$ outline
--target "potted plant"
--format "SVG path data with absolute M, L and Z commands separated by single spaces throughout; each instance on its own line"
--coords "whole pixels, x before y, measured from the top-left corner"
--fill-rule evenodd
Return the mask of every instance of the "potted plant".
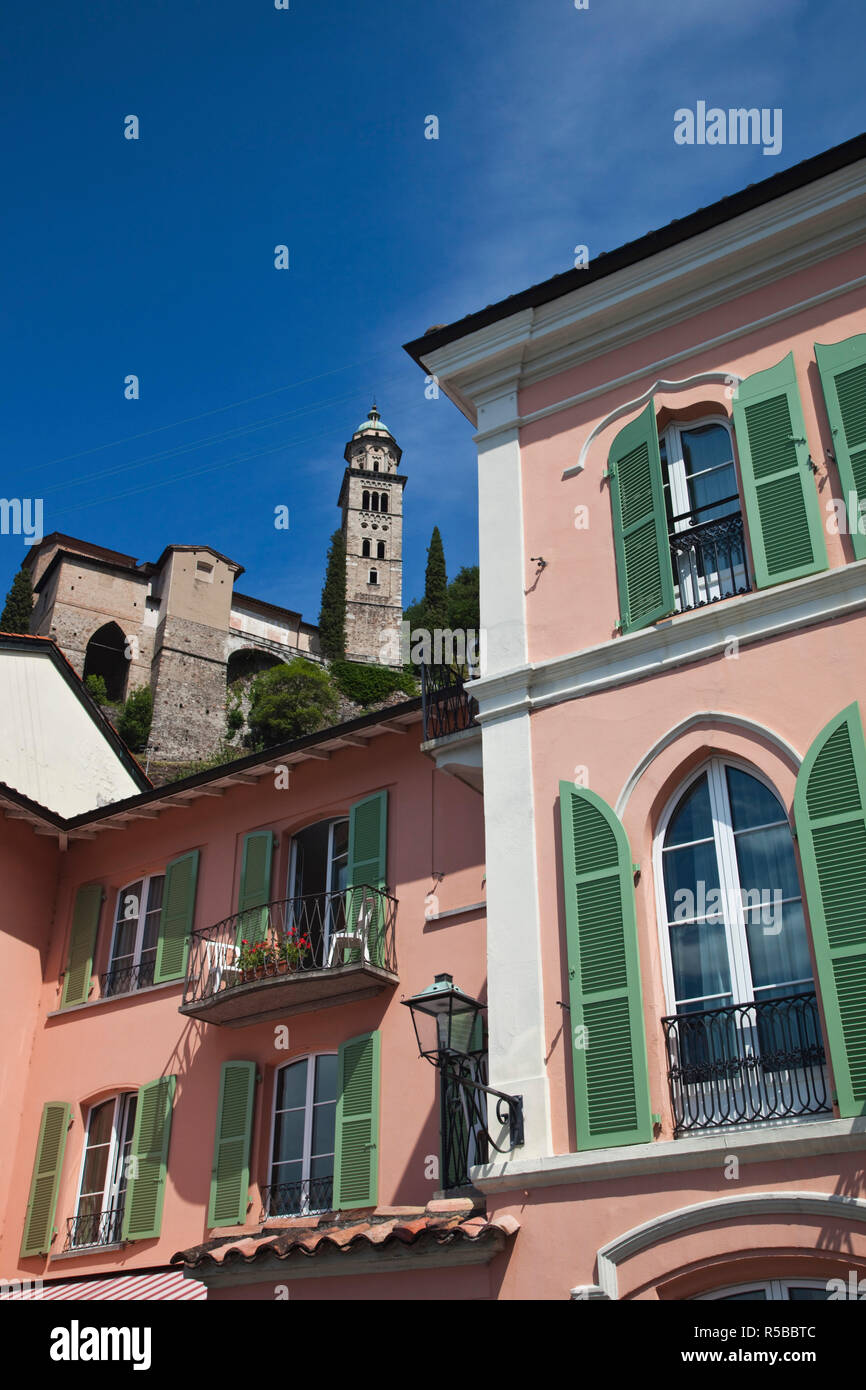
M 239 968 L 245 981 L 249 981 L 264 978 L 268 949 L 268 943 L 264 942 L 251 943 L 246 940 L 242 940 L 238 963 Z
M 306 959 L 309 955 L 311 950 L 311 943 L 309 937 L 297 928 L 293 927 L 281 936 L 277 949 L 278 968 L 281 973 L 296 970 Z

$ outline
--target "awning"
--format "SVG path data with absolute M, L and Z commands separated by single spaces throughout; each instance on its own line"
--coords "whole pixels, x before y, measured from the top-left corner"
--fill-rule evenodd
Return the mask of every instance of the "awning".
M 148 1274 L 68 1282 L 41 1282 L 33 1279 L 28 1287 L 24 1281 L 19 1289 L 12 1286 L 0 1292 L 2 1299 L 38 1301 L 55 1300 L 190 1301 L 206 1300 L 207 1292 L 206 1284 L 184 1277 L 182 1272 L 162 1270 Z

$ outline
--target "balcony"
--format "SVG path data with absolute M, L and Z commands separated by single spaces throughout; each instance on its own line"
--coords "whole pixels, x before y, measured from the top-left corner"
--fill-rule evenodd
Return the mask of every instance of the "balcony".
M 421 665 L 421 678 L 423 730 L 423 750 L 433 758 L 438 768 L 460 779 L 478 791 L 483 791 L 481 731 L 477 720 L 478 702 L 466 692 L 462 673 L 449 666 Z
M 120 1205 L 106 1210 L 80 1210 L 78 1215 L 67 1219 L 67 1229 L 64 1253 L 79 1251 L 83 1253 L 105 1247 L 121 1243 L 124 1207 Z M 88 1199 L 82 1199 L 82 1204 L 86 1207 Z
M 663 1018 L 671 1101 L 675 1123 L 675 1137 L 701 1130 L 782 1121 L 831 1112 L 825 1053 L 815 993 L 808 993 Z
M 687 530 L 672 530 L 669 535 L 675 588 L 676 608 L 678 612 L 693 610 L 726 598 L 751 592 L 751 587 L 747 567 L 742 516 L 737 512 L 698 523 Z M 738 502 L 735 496 L 674 518 L 673 524 L 691 520 L 702 512 Z
M 333 1210 L 333 1176 L 295 1181 L 291 1183 L 270 1185 L 261 1188 L 262 1204 L 260 1220 L 298 1217 L 324 1213 Z
M 367 884 L 332 893 L 308 895 L 277 901 L 237 914 L 192 936 L 181 1013 L 213 1024 L 244 1026 L 374 996 L 398 983 L 395 943 L 397 899 Z

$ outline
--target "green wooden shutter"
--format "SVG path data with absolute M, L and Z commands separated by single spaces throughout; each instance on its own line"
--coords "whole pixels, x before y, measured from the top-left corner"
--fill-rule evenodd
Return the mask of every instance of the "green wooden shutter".
M 841 1116 L 853 1116 L 866 1112 L 866 852 L 866 747 L 858 705 L 853 703 L 832 719 L 810 746 L 798 775 L 794 804 L 799 847 L 830 1052 Z
M 360 918 L 366 922 L 368 949 L 371 962 L 378 965 L 384 964 L 384 939 L 385 921 L 384 906 L 378 896 L 364 890 L 369 888 L 385 890 L 387 883 L 388 793 L 384 789 L 350 806 L 347 878 L 346 929 L 350 931 Z M 344 963 L 356 962 L 361 959 L 360 951 L 353 948 L 344 952 Z
M 20 1254 L 21 1258 L 48 1253 L 54 1234 L 54 1222 L 58 1192 L 67 1135 L 71 1117 L 71 1108 L 67 1103 L 49 1102 L 43 1108 Z
M 208 1227 L 245 1223 L 248 1205 L 249 1167 L 256 1071 L 256 1064 L 248 1061 L 227 1061 L 222 1066 L 208 1213 Z
M 103 892 L 102 885 L 91 884 L 79 887 L 76 896 L 61 1003 L 61 1009 L 86 1002 L 91 988 L 91 977 Z
M 237 943 L 244 939 L 253 944 L 266 940 L 268 928 L 268 916 L 267 905 L 270 901 L 271 889 L 271 874 L 274 836 L 272 831 L 257 831 L 246 835 L 244 839 L 241 875 L 237 910 L 244 915 L 239 921 Z
M 138 1092 L 129 1177 L 126 1192 L 122 1234 L 124 1240 L 154 1238 L 160 1234 L 166 1179 L 173 1101 L 177 1078 L 172 1075 L 159 1078 L 141 1087 Z
M 199 850 L 194 850 L 170 862 L 166 869 L 154 978 L 154 984 L 182 978 L 185 974 L 191 934 L 193 928 L 199 856 Z
M 631 854 L 625 831 L 612 809 L 595 793 L 564 781 L 560 783 L 563 870 L 577 1141 L 578 1150 L 646 1142 L 652 1138 L 647 1059 Z
M 675 607 L 672 565 L 668 533 L 654 401 L 650 401 L 645 410 L 616 436 L 612 443 L 608 462 L 616 563 L 621 613 L 620 622 L 624 633 L 642 628 L 673 612 Z
M 380 1036 L 377 1031 L 354 1038 L 341 1045 L 338 1054 L 334 1204 L 337 1210 L 374 1206 L 377 1200 L 378 1186 L 379 1093 L 380 1081 Z
M 733 416 L 757 588 L 763 588 L 827 569 L 828 565 L 819 498 L 809 464 L 809 454 L 793 356 L 790 352 L 779 364 L 746 378 L 736 389 L 733 402 Z
M 841 342 L 829 345 L 815 344 L 815 352 L 834 444 L 834 453 L 843 489 L 852 544 L 856 558 L 866 559 L 866 534 L 861 534 L 858 523 L 860 519 L 859 502 L 863 502 L 863 512 L 866 513 L 866 334 L 859 334 Z M 853 495 L 854 500 L 852 516 L 850 503 Z

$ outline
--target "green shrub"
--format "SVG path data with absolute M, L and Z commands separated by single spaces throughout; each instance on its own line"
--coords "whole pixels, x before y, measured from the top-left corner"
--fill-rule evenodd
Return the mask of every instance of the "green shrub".
M 144 751 L 149 737 L 153 712 L 153 695 L 149 686 L 143 686 L 134 690 L 124 703 L 117 722 L 117 730 L 132 752 L 136 753 Z
M 300 657 L 287 664 L 277 666 L 257 677 L 251 685 L 251 703 L 248 717 L 250 746 L 258 750 L 312 733 L 327 725 L 337 712 L 338 700 L 326 670 Z
M 85 687 L 94 700 L 101 705 L 106 705 L 108 701 L 106 685 L 103 677 L 95 674 L 89 674 L 85 680 Z
M 408 697 L 418 693 L 417 684 L 410 670 L 395 671 L 377 666 L 343 660 L 332 663 L 331 674 L 339 689 L 348 699 L 365 707 L 385 699 L 396 691 L 403 691 Z

